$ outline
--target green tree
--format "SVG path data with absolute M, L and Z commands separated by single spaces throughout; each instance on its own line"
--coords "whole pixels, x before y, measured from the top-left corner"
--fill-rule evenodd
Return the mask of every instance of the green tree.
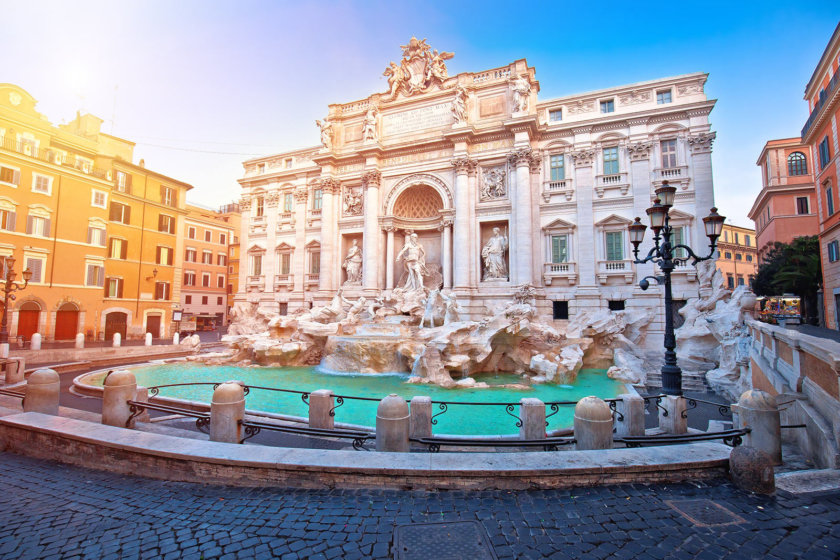
M 818 307 L 817 293 L 822 283 L 819 240 L 817 236 L 798 237 L 789 244 L 776 242 L 766 259 L 759 267 L 753 281 L 753 289 L 756 294 L 762 296 L 771 296 L 792 293 L 799 296 L 802 302 L 802 314 L 804 321 L 816 324 Z

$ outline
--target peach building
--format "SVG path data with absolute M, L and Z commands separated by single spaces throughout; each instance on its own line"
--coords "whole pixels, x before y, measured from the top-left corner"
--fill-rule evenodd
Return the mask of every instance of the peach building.
M 824 320 L 827 327 L 840 330 L 840 199 L 838 195 L 840 171 L 840 158 L 838 154 L 838 128 L 840 124 L 840 25 L 838 25 L 828 43 L 805 89 L 805 99 L 808 103 L 810 115 L 801 133 L 801 141 L 810 147 L 811 158 L 814 163 L 814 176 L 817 194 L 820 244 L 823 279 Z
M 748 215 L 755 223 L 758 263 L 763 261 L 776 242 L 789 243 L 797 237 L 817 235 L 819 230 L 816 195 L 813 176 L 813 161 L 810 156 L 810 148 L 801 142 L 800 137 L 767 141 L 756 163 L 762 169 L 762 188 Z
M 717 267 L 721 272 L 728 288 L 733 290 L 737 285 L 751 285 L 751 277 L 755 275 L 757 268 L 757 256 L 755 230 L 725 223 L 721 236 L 718 241 L 719 256 L 717 262 Z

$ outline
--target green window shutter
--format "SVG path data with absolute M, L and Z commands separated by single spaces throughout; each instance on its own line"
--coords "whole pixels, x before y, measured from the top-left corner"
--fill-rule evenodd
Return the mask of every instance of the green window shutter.
M 551 263 L 561 263 L 567 261 L 567 236 L 564 235 L 560 236 L 551 236 Z
M 608 261 L 618 261 L 623 260 L 623 237 L 621 232 L 606 232 L 606 255 Z

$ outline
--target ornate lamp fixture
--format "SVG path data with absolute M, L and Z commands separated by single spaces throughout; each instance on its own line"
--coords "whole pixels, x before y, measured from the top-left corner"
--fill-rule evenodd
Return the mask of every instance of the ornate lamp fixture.
M 15 282 L 17 274 L 14 270 L 16 259 L 13 257 L 7 257 L 3 266 L 4 279 L 2 284 L 4 297 L 4 305 L 2 319 L 2 323 L 0 323 L 0 345 L 4 345 L 8 346 L 9 338 L 7 327 L 9 302 L 15 300 L 16 298 L 13 292 L 26 289 L 32 276 L 32 271 L 28 268 L 22 272 L 24 283 L 22 284 Z

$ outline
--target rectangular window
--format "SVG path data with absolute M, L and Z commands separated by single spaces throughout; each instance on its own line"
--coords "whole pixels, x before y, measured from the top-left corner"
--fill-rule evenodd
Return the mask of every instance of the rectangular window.
M 618 150 L 617 147 L 603 148 L 603 173 L 606 175 L 613 175 L 619 173 Z
M 670 140 L 664 140 L 660 143 L 662 159 L 662 167 L 666 169 L 675 168 L 677 164 L 676 146 L 677 142 L 675 138 Z
M 211 251 L 205 251 L 207 250 L 203 251 L 202 252 L 202 264 L 213 264 L 213 256 Z
M 104 209 L 107 207 L 107 192 L 97 190 L 93 189 L 91 196 L 91 204 L 92 206 Z
M 133 176 L 129 174 L 122 171 L 117 171 L 115 177 L 115 184 L 117 192 L 122 192 L 127 194 L 131 194 L 132 177 Z
M 196 282 L 196 277 L 195 272 L 192 271 L 188 271 L 184 273 L 184 285 L 187 286 L 195 286 Z
M 40 216 L 29 215 L 27 218 L 26 234 L 30 235 L 48 237 L 50 234 L 51 220 Z
M 167 282 L 156 282 L 155 287 L 155 300 L 168 300 L 170 297 L 170 284 Z
M 226 255 L 222 254 L 218 254 L 217 257 L 217 265 L 220 266 L 226 266 L 227 264 L 227 259 Z
M 743 255 L 740 253 L 736 253 L 735 255 L 735 259 L 736 261 L 740 261 L 743 260 Z
M 823 170 L 828 164 L 831 158 L 830 151 L 829 141 L 828 136 L 825 136 L 823 140 L 820 143 L 818 147 L 820 162 L 820 166 Z
M 600 111 L 602 114 L 611 113 L 615 111 L 614 104 L 614 99 L 603 101 L 600 102 Z
M 734 234 L 734 238 L 735 244 L 739 244 L 739 233 L 735 232 Z
M 183 259 L 187 262 L 196 262 L 196 258 L 197 254 L 196 249 L 191 248 L 187 248 L 185 252 L 185 259 Z
M 24 270 L 29 269 L 32 273 L 30 283 L 41 283 L 44 281 L 43 277 L 44 259 L 29 257 L 25 259 L 25 266 Z
M 675 227 L 672 232 L 672 246 L 686 244 L 685 235 L 685 227 Z M 685 258 L 687 254 L 686 250 L 682 248 L 675 248 L 673 251 L 673 256 L 677 258 Z
M 809 214 L 809 197 L 797 197 L 796 201 L 797 213 L 800 215 Z
M 255 217 L 264 217 L 264 198 L 261 196 L 258 197 L 256 197 L 254 206 L 255 208 Z
M 163 246 L 157 246 L 156 251 L 156 263 L 162 265 L 171 266 L 172 264 L 173 249 L 169 247 Z
M 177 193 L 175 189 L 161 185 L 160 189 L 161 197 L 161 202 L 165 205 L 172 207 L 177 207 Z
M 219 296 L 218 298 L 217 296 L 217 305 L 223 305 L 223 296 Z
M 212 242 L 212 232 L 208 230 L 206 232 L 205 230 L 204 241 L 207 242 Z
M 828 258 L 830 262 L 836 262 L 840 257 L 840 243 L 836 240 L 835 240 L 827 244 L 828 254 Z
M 105 298 L 123 298 L 123 278 L 117 278 L 111 277 L 106 279 L 105 284 Z
M 555 122 L 560 121 L 562 121 L 562 109 L 558 109 L 554 110 L 550 110 L 549 113 L 549 121 Z
M 110 205 L 109 220 L 119 222 L 125 224 L 130 224 L 130 213 L 131 208 L 129 206 L 112 201 Z
M 190 239 L 195 239 L 196 237 L 196 228 L 191 226 L 189 226 L 187 232 L 187 237 Z
M 259 173 L 261 174 L 265 172 L 266 167 L 265 163 L 259 163 L 261 164 L 257 164 L 257 173 Z
M 829 216 L 834 214 L 834 209 L 833 190 L 831 187 L 826 187 L 827 212 Z
M 750 246 L 751 237 L 747 234 L 745 234 L 745 244 L 746 246 Z
M 202 296 L 202 305 L 207 305 L 209 300 L 208 301 L 208 296 Z
M 16 227 L 16 212 L 11 211 L 7 210 L 0 210 L 0 229 L 11 231 L 15 231 Z
M 322 199 L 323 191 L 320 189 L 313 189 L 313 210 L 320 210 L 322 207 Z
M 625 300 L 609 300 L 608 303 L 608 309 L 611 311 L 621 311 L 625 310 Z
M 220 233 L 219 236 L 219 244 L 226 245 L 226 234 L 222 233 Z
M 253 276 L 258 276 L 262 275 L 262 255 L 252 255 L 250 258 L 251 262 L 250 273 Z
M 623 248 L 624 250 L 623 241 L 623 232 L 618 231 L 616 232 L 606 232 L 605 236 L 606 242 L 606 261 L 620 261 L 624 259 Z
M 188 305 L 192 303 L 192 296 L 190 295 L 185 295 L 185 304 Z
M 735 288 L 735 280 L 732 274 L 727 274 L 727 286 L 730 290 Z
M 319 251 L 311 252 L 310 261 L 310 274 L 320 274 L 320 257 L 321 255 Z
M 552 155 L 550 158 L 550 181 L 560 181 L 565 179 L 565 160 L 564 155 Z
M 87 264 L 86 284 L 87 286 L 104 287 L 104 268 L 102 265 L 94 264 Z
M 568 235 L 551 235 L 551 263 L 563 263 L 568 261 Z
M 33 173 L 32 187 L 32 191 L 41 193 L 46 194 L 51 194 L 51 189 L 52 179 L 51 177 L 35 173 Z
M 203 273 L 202 276 L 202 287 L 210 287 L 210 274 L 208 273 Z
M 284 167 L 287 168 L 287 169 L 292 167 L 293 159 L 291 158 L 286 158 L 284 161 Z
M 220 288 L 224 288 L 225 286 L 225 277 L 222 275 L 217 275 L 217 287 Z
M 746 261 L 749 262 L 753 262 L 753 256 L 751 254 L 747 254 L 746 257 Z
M 732 255 L 731 252 L 725 252 L 724 254 L 724 258 L 727 260 L 731 260 L 732 259 Z
M 280 253 L 280 275 L 287 275 L 290 273 L 290 269 L 291 253 Z
M 19 185 L 20 181 L 20 174 L 19 170 L 4 166 L 0 166 L 0 182 L 8 184 L 15 186 Z
M 656 98 L 657 104 L 666 104 L 672 102 L 671 91 L 669 90 L 657 91 Z
M 173 234 L 175 230 L 175 221 L 173 217 L 165 214 L 160 214 L 159 216 L 158 231 Z
M 127 256 L 127 242 L 125 239 L 117 238 L 110 238 L 110 244 L 108 256 L 113 259 L 118 259 L 125 260 Z
M 569 301 L 552 301 L 553 313 L 553 319 L 558 320 L 567 320 L 569 317 Z
M 293 207 L 294 201 L 292 193 L 286 193 L 284 196 L 284 212 L 288 213 L 293 211 Z

